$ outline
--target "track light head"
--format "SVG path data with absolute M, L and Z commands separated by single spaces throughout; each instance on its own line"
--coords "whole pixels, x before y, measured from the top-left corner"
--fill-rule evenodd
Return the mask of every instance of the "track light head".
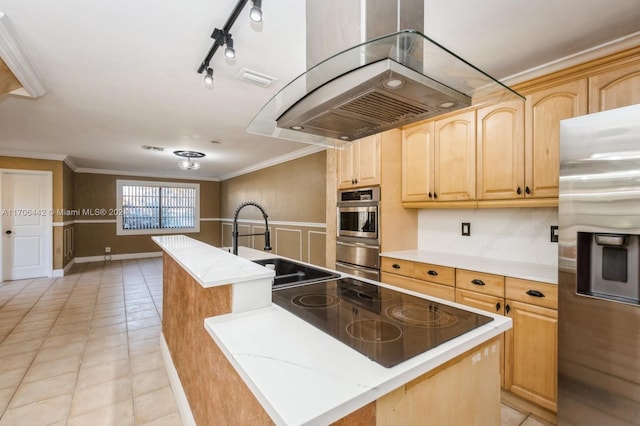
M 261 22 L 262 20 L 261 0 L 253 0 L 253 6 L 250 11 L 250 19 L 255 22 Z
M 225 56 L 229 58 L 235 58 L 235 51 L 233 45 L 233 40 L 231 34 L 227 34 L 225 38 L 225 42 L 226 46 L 225 51 Z
M 207 67 L 205 77 L 204 75 L 204 80 L 205 86 L 209 87 L 213 86 L 214 80 L 213 74 L 213 70 L 211 67 Z

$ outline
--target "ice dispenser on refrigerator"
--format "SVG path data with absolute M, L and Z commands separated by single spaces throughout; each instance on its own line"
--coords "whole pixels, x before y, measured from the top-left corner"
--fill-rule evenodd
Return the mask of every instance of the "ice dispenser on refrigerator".
M 577 294 L 606 299 L 619 302 L 636 304 L 640 303 L 640 295 L 638 235 L 597 232 L 578 232 L 577 237 L 577 283 L 576 290 Z

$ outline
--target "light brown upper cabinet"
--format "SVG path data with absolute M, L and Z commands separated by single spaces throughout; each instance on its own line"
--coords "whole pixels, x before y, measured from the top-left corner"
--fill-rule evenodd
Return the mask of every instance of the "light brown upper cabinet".
M 525 197 L 525 155 L 524 132 L 524 101 L 515 101 L 481 108 L 477 110 L 477 194 L 478 200 L 492 200 L 519 199 Z
M 348 146 L 343 149 L 338 150 L 338 186 L 340 189 L 347 188 L 380 185 L 380 135 L 373 135 L 351 142 Z
M 403 128 L 402 153 L 402 202 L 408 207 L 448 206 L 447 201 L 457 206 L 463 207 L 462 203 L 475 200 L 475 154 L 476 150 L 475 119 L 475 111 L 467 111 L 438 120 L 423 121 Z
M 589 113 L 599 112 L 640 103 L 640 59 L 602 72 L 589 77 Z
M 476 126 L 475 111 L 468 111 L 435 121 L 434 126 L 434 156 L 435 160 L 434 171 L 434 191 L 433 198 L 437 201 L 462 201 L 475 200 L 476 162 Z
M 408 202 L 433 201 L 434 187 L 434 121 L 428 121 L 404 127 L 402 131 L 402 202 Z
M 534 92 L 526 96 L 525 109 L 525 159 L 525 196 L 532 198 L 551 198 L 557 200 L 559 183 L 559 172 L 560 120 L 585 115 L 587 111 L 587 79 L 580 79 L 545 88 Z

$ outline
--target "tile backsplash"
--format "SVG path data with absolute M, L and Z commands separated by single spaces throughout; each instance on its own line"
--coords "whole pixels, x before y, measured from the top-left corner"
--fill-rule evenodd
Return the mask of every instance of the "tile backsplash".
M 550 226 L 558 224 L 558 208 L 510 208 L 508 209 L 423 209 L 419 211 L 418 222 L 418 249 L 492 258 L 519 262 L 536 263 L 550 265 L 557 265 L 557 257 L 558 243 L 550 243 Z M 461 236 L 462 222 L 470 223 L 470 236 Z

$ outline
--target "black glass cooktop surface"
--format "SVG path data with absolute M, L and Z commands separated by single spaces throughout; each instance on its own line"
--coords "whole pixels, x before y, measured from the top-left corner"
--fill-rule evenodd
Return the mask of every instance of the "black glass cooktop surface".
M 287 288 L 273 290 L 273 302 L 306 321 L 385 367 L 391 367 L 397 364 L 489 322 L 493 318 L 424 299 L 351 278 L 340 279 Z

